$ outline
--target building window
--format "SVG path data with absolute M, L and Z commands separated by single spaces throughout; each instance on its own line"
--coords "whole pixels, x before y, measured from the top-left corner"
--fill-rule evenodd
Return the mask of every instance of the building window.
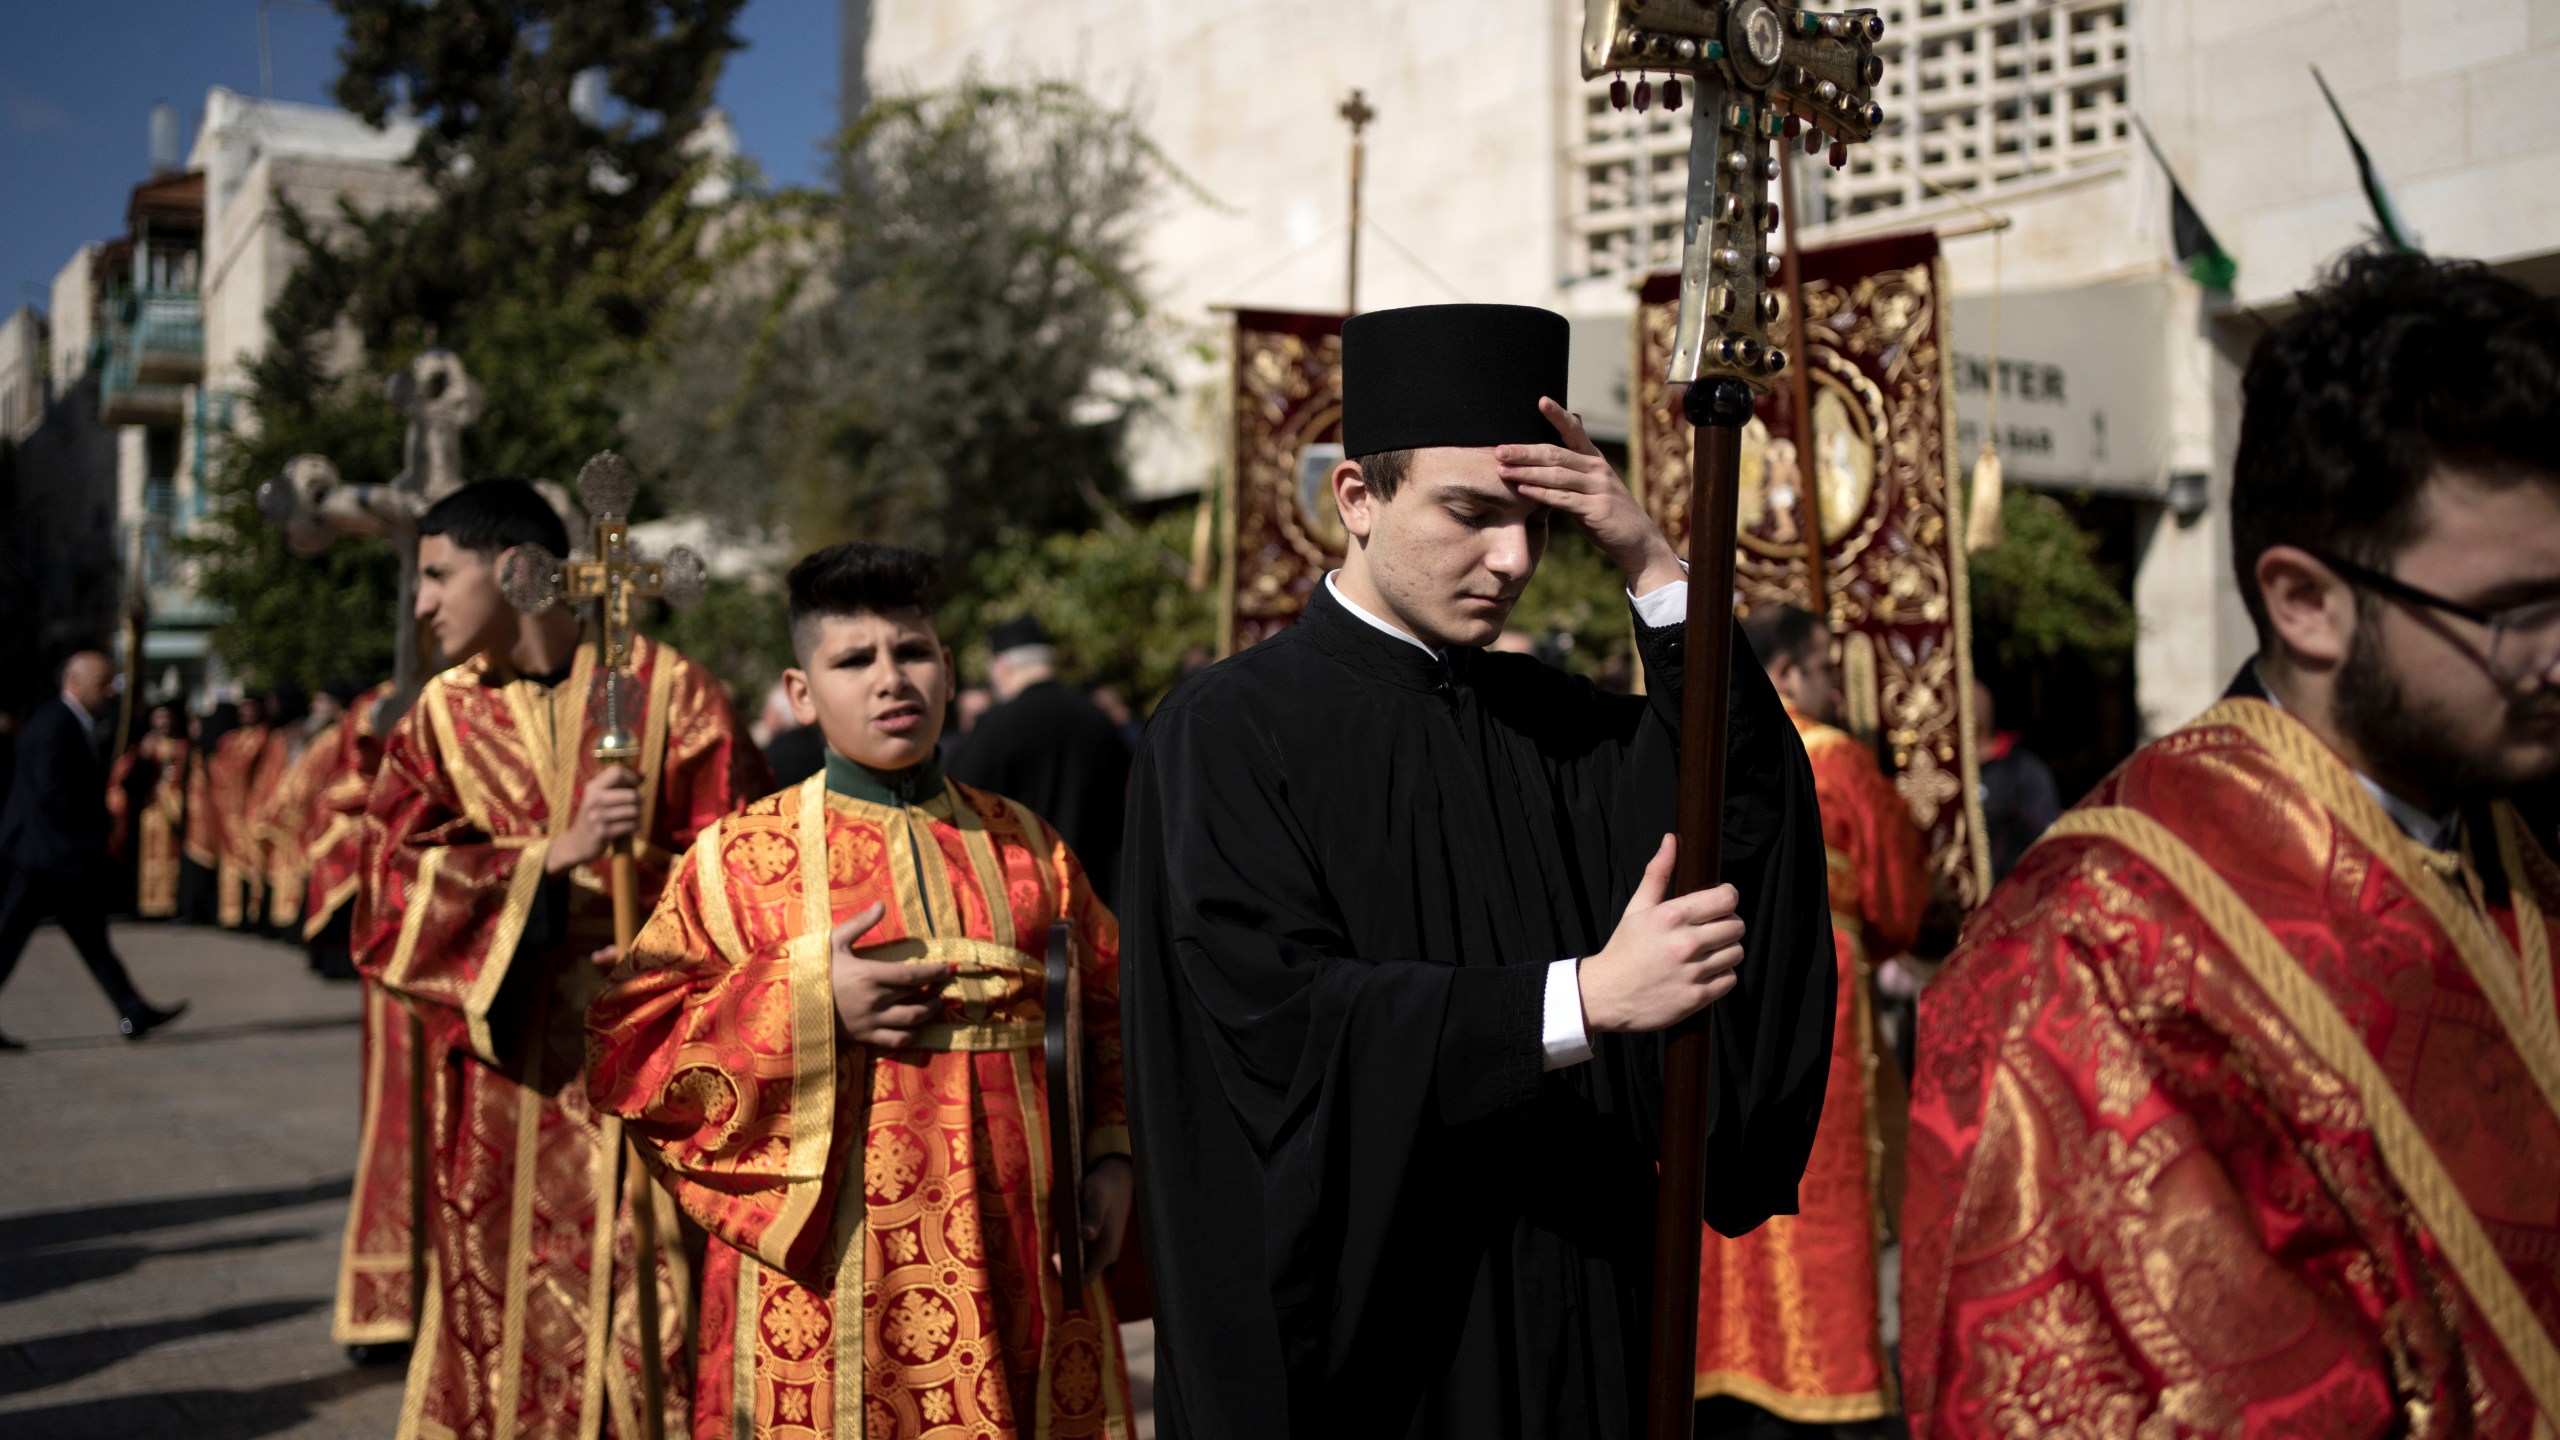
M 1810 165 L 1797 172 L 1799 181 L 1818 170 L 1820 218 L 1836 220 L 1926 204 L 1934 196 L 1918 177 L 1976 198 L 2121 154 L 2129 143 L 2129 7 L 2138 0 L 1884 0 L 1887 128 L 1870 145 L 1858 147 L 1845 171 Z M 1566 169 L 1578 179 L 1570 203 L 1568 254 L 1581 279 L 1604 279 L 1678 263 L 1677 238 L 1683 210 L 1690 111 L 1615 112 L 1596 86 L 1582 110 L 1582 131 L 1571 140 Z

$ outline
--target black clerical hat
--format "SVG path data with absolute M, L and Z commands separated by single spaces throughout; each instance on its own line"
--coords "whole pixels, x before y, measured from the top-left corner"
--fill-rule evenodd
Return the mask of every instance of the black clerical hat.
M 1560 437 L 1537 407 L 1542 395 L 1566 405 L 1570 326 L 1564 316 L 1536 307 L 1484 304 L 1452 304 L 1373 311 L 1352 317 L 1343 327 L 1343 453 L 1355 457 L 1416 448 L 1558 443 Z
M 989 652 L 999 654 L 1013 649 L 1031 646 L 1045 646 L 1053 644 L 1053 639 L 1035 616 L 1024 614 L 1004 621 L 993 627 L 989 635 Z

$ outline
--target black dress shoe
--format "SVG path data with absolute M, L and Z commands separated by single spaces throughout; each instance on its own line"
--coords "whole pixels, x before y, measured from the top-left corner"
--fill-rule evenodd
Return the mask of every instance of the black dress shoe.
M 25 1043 L 5 1034 L 0 1034 L 0 1051 L 21 1051 L 27 1048 Z
M 138 1041 L 154 1030 L 179 1018 L 188 1010 L 188 1002 L 182 1001 L 170 1009 L 161 1009 L 144 1002 L 122 1016 L 119 1023 L 121 1031 L 129 1041 Z
M 358 1366 L 384 1366 L 404 1363 L 408 1360 L 412 1347 L 410 1342 L 379 1342 L 368 1344 L 352 1344 L 345 1347 L 350 1362 Z

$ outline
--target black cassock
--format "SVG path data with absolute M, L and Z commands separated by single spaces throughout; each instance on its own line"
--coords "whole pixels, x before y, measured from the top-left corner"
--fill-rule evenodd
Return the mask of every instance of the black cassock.
M 1133 774 L 1122 914 L 1126 1053 L 1158 1322 L 1157 1432 L 1171 1440 L 1280 1436 L 1621 1437 L 1642 1426 L 1661 1037 L 1596 1035 L 1594 1059 L 1546 1073 L 1541 1028 L 1547 966 L 1603 947 L 1673 817 L 1683 628 L 1637 629 L 1651 698 L 1612 696 L 1526 656 L 1457 649 L 1445 661 L 1361 621 L 1321 587 L 1298 625 L 1193 679 L 1151 721 Z M 1724 856 L 1748 929 L 1739 987 L 1716 1006 L 1706 1220 L 1730 1235 L 1792 1211 L 1822 1103 L 1835 996 L 1823 844 L 1809 764 L 1775 693 L 1736 635 Z
M 1018 800 L 1057 828 L 1084 867 L 1096 894 L 1107 904 L 1115 904 L 1130 754 L 1119 729 L 1092 699 L 1053 680 L 1032 684 L 1011 700 L 991 708 L 951 756 L 946 769 L 953 779 Z

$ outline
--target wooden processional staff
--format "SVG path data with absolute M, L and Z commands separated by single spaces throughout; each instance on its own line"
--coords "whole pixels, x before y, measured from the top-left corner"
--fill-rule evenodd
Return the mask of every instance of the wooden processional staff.
M 1684 76 L 1694 92 L 1678 325 L 1667 381 L 1684 388 L 1683 410 L 1695 429 L 1688 505 L 1690 574 L 1679 769 L 1677 893 L 1713 886 L 1720 876 L 1740 439 L 1759 394 L 1788 369 L 1789 359 L 1768 334 L 1780 315 L 1780 256 L 1768 244 L 1781 218 L 1769 193 L 1791 142 L 1844 165 L 1848 143 L 1870 139 L 1885 117 L 1872 97 L 1884 64 L 1874 51 L 1885 25 L 1873 9 L 1823 15 L 1766 0 L 1587 0 L 1580 62 L 1585 80 L 1612 73 L 1612 99 L 1627 104 L 1627 73 L 1638 76 L 1633 99 L 1643 109 L 1660 74 L 1665 109 L 1679 109 Z M 1647 1440 L 1689 1440 L 1692 1429 L 1709 1065 L 1707 1016 L 1701 1014 L 1671 1031 L 1665 1053 Z
M 590 634 L 597 656 L 596 675 L 603 692 L 603 730 L 593 756 L 603 767 L 637 768 L 647 717 L 636 714 L 630 672 L 634 653 L 634 602 L 658 597 L 681 609 L 698 602 L 706 587 L 706 567 L 696 552 L 676 546 L 660 561 L 642 560 L 632 547 L 627 516 L 636 498 L 636 478 L 620 456 L 607 450 L 592 457 L 581 470 L 578 485 L 581 502 L 591 518 L 590 548 L 585 558 L 562 558 L 532 546 L 517 547 L 501 557 L 500 584 L 511 604 L 530 615 L 561 602 L 595 602 L 597 615 Z M 653 1187 L 636 1146 L 626 1156 L 635 1233 L 635 1265 L 646 1440 L 663 1440 L 663 1380 L 656 1276 L 657 1232 Z M 608 857 L 617 952 L 628 955 L 640 925 L 640 894 L 633 837 L 615 841 Z

